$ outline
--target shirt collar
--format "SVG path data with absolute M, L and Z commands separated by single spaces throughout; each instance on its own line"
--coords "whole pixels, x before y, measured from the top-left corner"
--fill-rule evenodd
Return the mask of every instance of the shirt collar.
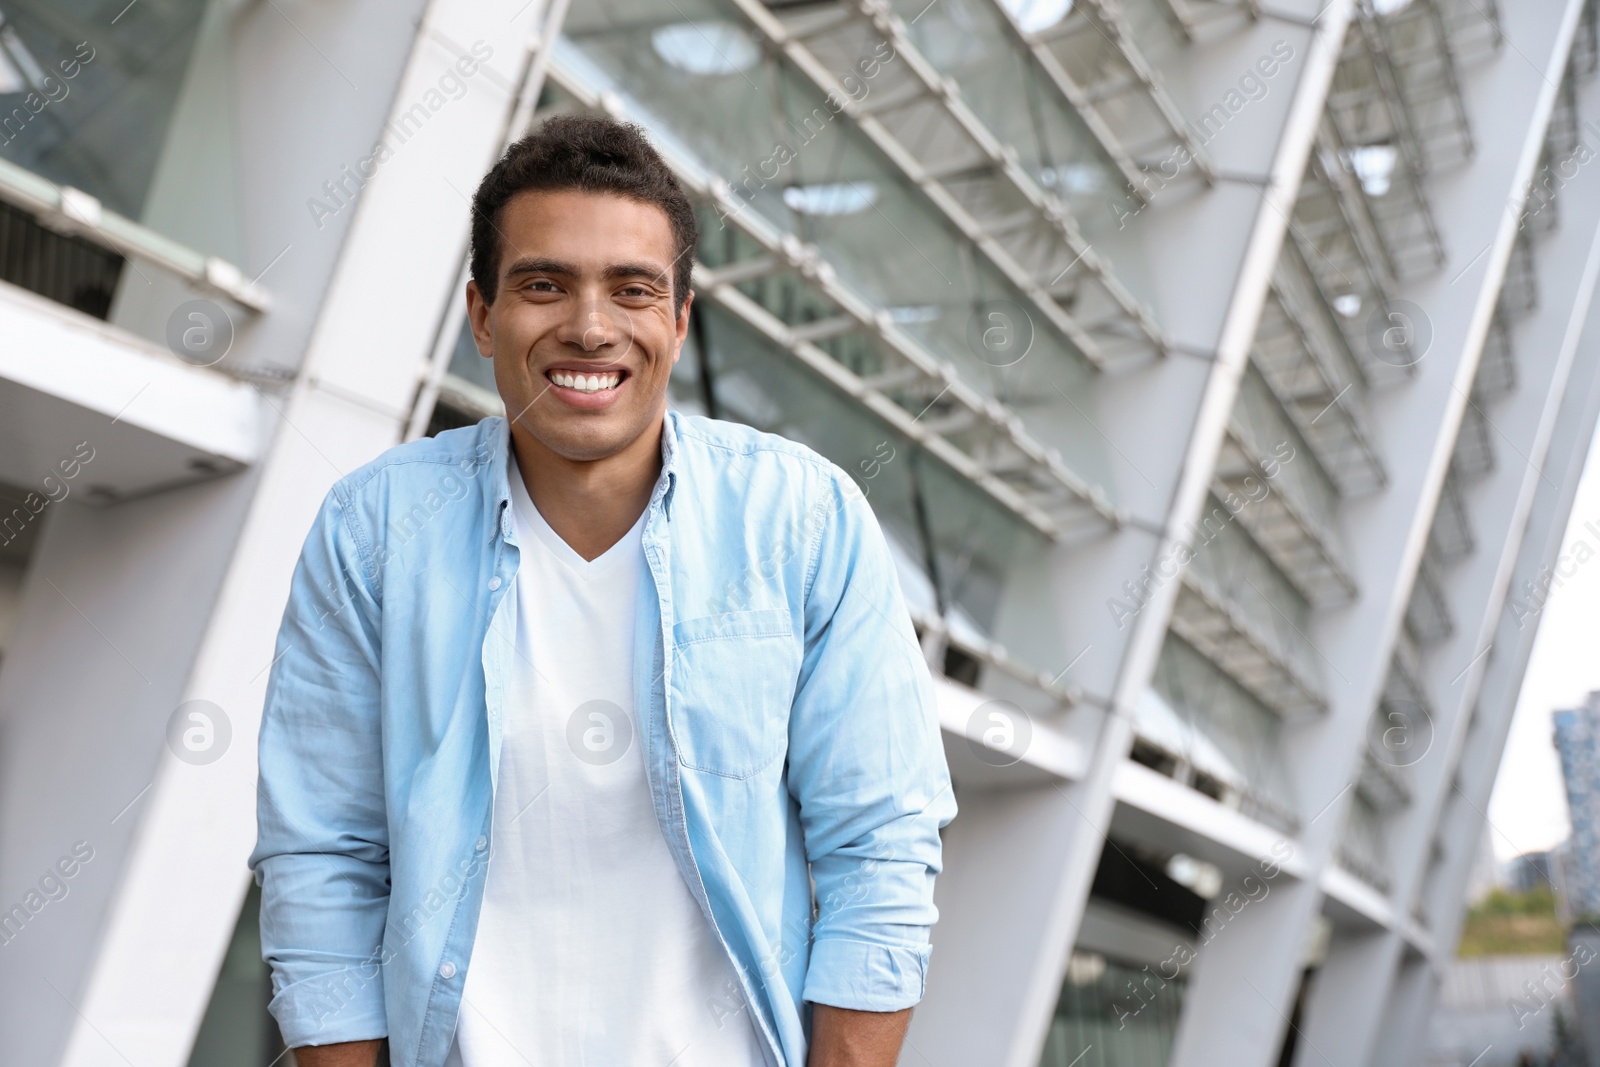
M 511 496 L 510 490 L 511 446 L 509 421 L 501 416 L 485 420 L 492 424 L 486 430 L 491 450 L 488 458 L 489 476 L 494 495 L 491 501 L 491 521 L 488 525 L 491 540 L 496 536 L 509 536 Z M 668 410 L 663 421 L 661 439 L 662 470 L 650 500 L 650 508 L 659 502 L 669 516 L 673 493 L 678 477 L 678 413 Z

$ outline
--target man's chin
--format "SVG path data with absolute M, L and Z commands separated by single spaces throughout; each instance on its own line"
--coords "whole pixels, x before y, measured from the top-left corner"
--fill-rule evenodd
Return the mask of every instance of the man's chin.
M 625 451 L 652 428 L 654 420 L 644 419 L 642 425 L 632 420 L 623 419 L 613 412 L 565 414 L 561 419 L 545 420 L 530 426 L 526 417 L 518 423 L 519 436 L 531 438 L 543 449 L 570 462 L 585 463 L 608 459 Z

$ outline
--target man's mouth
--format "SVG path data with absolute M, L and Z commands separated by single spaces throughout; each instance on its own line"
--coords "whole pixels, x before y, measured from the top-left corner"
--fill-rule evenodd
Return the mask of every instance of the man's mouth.
M 583 373 L 560 369 L 552 369 L 545 374 L 549 380 L 557 386 L 584 394 L 595 394 L 616 388 L 626 376 L 626 372 L 617 370 L 589 373 Z

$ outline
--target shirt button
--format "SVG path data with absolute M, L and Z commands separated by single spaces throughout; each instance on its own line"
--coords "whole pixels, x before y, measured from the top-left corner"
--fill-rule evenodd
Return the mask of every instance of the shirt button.
M 456 968 L 454 964 L 447 961 L 440 966 L 438 973 L 440 977 L 447 980 L 453 978 L 456 973 Z
M 493 591 L 498 589 L 502 585 L 501 578 L 497 575 L 492 577 L 488 583 L 489 590 Z
M 479 852 L 486 850 L 488 843 L 488 838 L 485 836 L 479 836 L 475 843 L 475 850 Z

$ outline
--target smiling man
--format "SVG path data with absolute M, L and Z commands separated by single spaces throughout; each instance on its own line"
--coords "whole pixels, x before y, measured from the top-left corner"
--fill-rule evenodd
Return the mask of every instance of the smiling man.
M 491 360 L 508 416 L 395 448 L 334 486 L 303 549 L 281 629 L 260 736 L 259 838 L 250 863 L 262 888 L 261 937 L 275 980 L 271 1009 L 302 1067 L 539 1065 L 622 1067 L 890 1067 L 924 987 L 942 828 L 955 814 L 928 678 L 881 531 L 853 481 L 805 447 L 740 426 L 667 411 L 667 385 L 688 331 L 696 216 L 674 177 L 638 129 L 596 117 L 555 118 L 507 150 L 475 194 L 468 310 L 479 353 Z

